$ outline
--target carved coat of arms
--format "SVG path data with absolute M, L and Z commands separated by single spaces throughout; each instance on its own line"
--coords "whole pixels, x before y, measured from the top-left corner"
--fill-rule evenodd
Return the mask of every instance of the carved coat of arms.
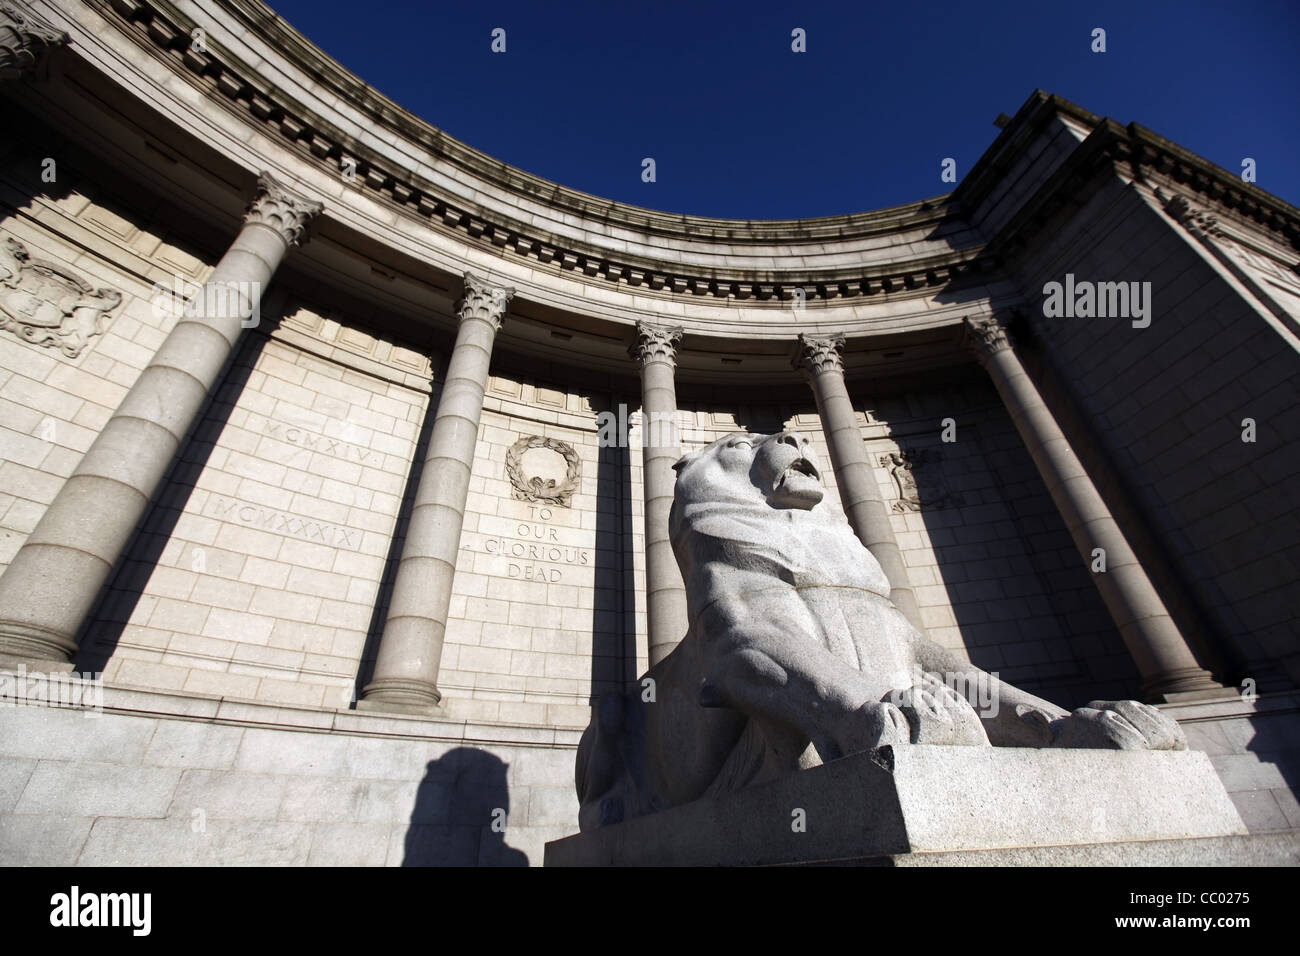
M 94 289 L 81 278 L 54 264 L 31 258 L 23 244 L 9 237 L 0 247 L 0 327 L 33 344 L 59 349 L 65 356 L 76 358 L 92 337 L 103 333 L 109 323 L 109 314 L 122 300 L 121 292 L 110 289 Z
M 893 506 L 895 512 L 920 512 L 923 505 L 928 509 L 946 508 L 963 503 L 961 497 L 951 492 L 940 468 L 932 467 L 937 459 L 931 450 L 925 449 L 919 451 L 890 453 L 879 456 L 879 464 L 889 471 L 894 480 L 899 497 Z

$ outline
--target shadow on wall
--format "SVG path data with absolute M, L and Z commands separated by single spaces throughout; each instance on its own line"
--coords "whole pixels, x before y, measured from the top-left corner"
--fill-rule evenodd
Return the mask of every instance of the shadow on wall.
M 631 546 L 631 500 L 630 451 L 622 440 L 615 444 L 601 443 L 598 448 L 596 483 L 593 621 L 591 664 L 591 700 L 595 700 L 604 694 L 622 694 L 636 683 L 637 671 L 635 575 L 630 573 L 627 556 Z M 612 402 L 599 400 L 594 394 L 589 399 L 596 413 L 609 412 L 618 417 L 620 408 Z
M 408 469 L 401 502 L 385 558 L 384 569 L 376 595 L 354 683 L 353 701 L 362 700 L 364 688 L 372 681 L 378 653 L 416 497 L 425 462 L 449 362 L 449 356 L 439 370 L 428 399 Z
M 528 866 L 527 854 L 506 844 L 505 833 L 510 808 L 506 773 L 508 765 L 489 752 L 469 747 L 460 747 L 429 763 L 417 792 L 409 823 L 402 866 Z
M 1246 756 L 1212 757 L 1240 813 L 1252 832 L 1300 828 L 1300 722 L 1300 712 L 1293 711 L 1253 716 L 1241 721 L 1227 721 L 1219 732 L 1226 735 L 1230 750 L 1244 749 Z M 1300 701 L 1300 695 L 1291 699 Z
M 894 470 L 912 480 L 910 509 L 919 515 L 934 552 L 938 582 L 948 593 L 953 617 L 948 627 L 958 630 L 969 660 L 1014 685 L 1070 708 L 1094 699 L 1126 699 L 1137 695 L 1141 679 L 1019 435 L 991 385 L 973 381 L 958 391 L 915 396 L 926 423 L 938 423 L 954 408 L 961 408 L 956 442 L 945 443 L 933 432 L 908 434 L 906 426 L 893 433 L 910 466 Z

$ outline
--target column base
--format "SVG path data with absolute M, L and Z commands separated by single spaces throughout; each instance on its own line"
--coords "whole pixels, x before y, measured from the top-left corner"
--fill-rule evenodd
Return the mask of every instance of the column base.
M 418 716 L 435 717 L 443 715 L 441 708 L 435 705 L 416 705 L 384 700 L 376 700 L 362 699 L 357 702 L 356 709 L 360 711 L 386 713 L 397 713 Z
M 370 683 L 363 690 L 363 698 L 357 702 L 357 710 L 382 711 L 430 715 L 438 714 L 438 706 L 442 698 L 441 692 L 431 683 L 416 680 L 396 678 L 381 678 Z
M 1180 701 L 1211 699 L 1235 696 L 1239 696 L 1234 689 L 1225 687 L 1216 681 L 1208 671 L 1200 668 L 1189 668 L 1161 675 L 1159 679 L 1144 683 L 1142 690 L 1144 700 L 1150 703 L 1172 703 Z
M 70 664 L 78 649 L 77 643 L 59 632 L 30 623 L 10 621 L 0 621 L 0 666 L 15 666 L 19 663 L 43 665 L 51 669 L 56 664 Z
M 0 671 L 22 671 L 33 675 L 40 674 L 64 674 L 71 673 L 74 668 L 74 664 L 70 662 L 17 656 L 0 652 Z
M 1158 704 L 1167 703 L 1169 704 L 1221 700 L 1228 701 L 1241 699 L 1240 692 L 1231 688 L 1220 688 L 1178 692 L 1169 692 L 1159 695 L 1159 699 L 1151 701 Z

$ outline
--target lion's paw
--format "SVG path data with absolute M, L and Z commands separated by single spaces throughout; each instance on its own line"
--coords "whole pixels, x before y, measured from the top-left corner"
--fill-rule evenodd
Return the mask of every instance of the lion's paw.
M 927 681 L 921 686 L 915 686 L 888 694 L 887 699 L 897 705 L 907 720 L 910 728 L 909 741 L 915 744 L 929 744 L 953 746 L 989 746 L 989 740 L 977 713 L 968 701 L 953 689 L 939 682 Z
M 1051 747 L 1099 749 L 1152 750 L 1186 750 L 1187 746 L 1185 735 L 1178 723 L 1153 706 L 1134 701 L 1094 701 L 1053 722 Z
M 908 720 L 897 706 L 887 702 L 868 702 L 860 707 L 853 715 L 852 724 L 844 740 L 840 741 L 840 749 L 845 754 L 892 745 L 902 745 L 910 742 L 910 728 Z

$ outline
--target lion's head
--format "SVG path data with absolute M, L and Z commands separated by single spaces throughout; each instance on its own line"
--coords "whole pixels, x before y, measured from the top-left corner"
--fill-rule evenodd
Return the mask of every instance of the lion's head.
M 697 553 L 700 538 L 722 540 L 743 545 L 779 546 L 794 534 L 806 539 L 831 537 L 853 539 L 843 514 L 826 495 L 820 464 L 807 437 L 788 431 L 770 435 L 733 433 L 683 457 L 673 467 L 678 472 L 669 520 L 671 543 L 684 572 Z
M 687 507 L 700 503 L 719 504 L 727 502 L 756 504 L 761 500 L 769 508 L 811 510 L 821 503 L 825 495 L 819 463 L 808 439 L 798 433 L 786 431 L 775 435 L 733 433 L 683 457 L 673 466 L 677 473 L 675 502 Z

